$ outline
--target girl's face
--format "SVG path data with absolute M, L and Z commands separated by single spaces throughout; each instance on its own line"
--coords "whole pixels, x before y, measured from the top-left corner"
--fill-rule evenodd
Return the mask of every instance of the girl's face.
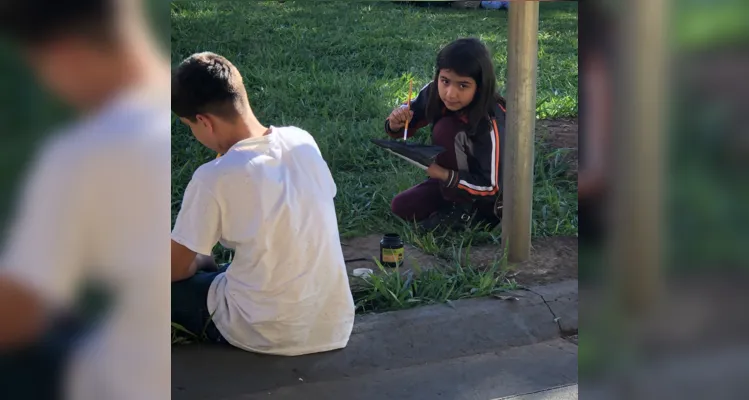
M 438 79 L 438 88 L 439 96 L 449 111 L 457 111 L 462 109 L 469 105 L 473 100 L 477 90 L 477 84 L 474 78 L 457 75 L 452 70 L 444 69 L 440 69 Z

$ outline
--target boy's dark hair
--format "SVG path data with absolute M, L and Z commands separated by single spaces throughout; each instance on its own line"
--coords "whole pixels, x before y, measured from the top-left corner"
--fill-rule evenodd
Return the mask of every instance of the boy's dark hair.
M 443 48 L 437 55 L 432 89 L 429 94 L 426 113 L 429 120 L 433 122 L 439 118 L 445 105 L 439 97 L 438 84 L 440 69 L 449 69 L 459 75 L 473 78 L 477 85 L 477 91 L 472 102 L 466 108 L 469 126 L 474 130 L 480 121 L 487 116 L 490 110 L 498 103 L 506 108 L 506 100 L 498 94 L 494 69 L 489 51 L 481 41 L 475 38 L 464 38 L 453 41 Z
M 198 114 L 212 114 L 227 120 L 232 120 L 241 114 L 249 103 L 241 75 L 236 67 L 224 57 L 210 52 L 203 52 L 191 56 L 185 60 L 172 72 L 171 91 L 171 99 L 172 111 L 180 117 L 195 122 Z
M 1 0 L 0 5 L 0 34 L 23 45 L 30 46 L 40 45 L 64 35 L 72 34 L 101 43 L 108 43 L 114 39 L 116 34 L 117 0 Z

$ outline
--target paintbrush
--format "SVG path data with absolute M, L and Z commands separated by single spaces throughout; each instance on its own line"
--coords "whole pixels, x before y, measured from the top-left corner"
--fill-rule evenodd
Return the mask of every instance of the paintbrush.
M 411 79 L 409 82 L 409 91 L 407 105 L 408 114 L 407 115 L 407 119 L 405 123 L 404 133 L 403 140 L 405 141 L 407 140 L 409 123 L 410 121 L 410 105 L 412 97 L 412 86 L 413 82 Z

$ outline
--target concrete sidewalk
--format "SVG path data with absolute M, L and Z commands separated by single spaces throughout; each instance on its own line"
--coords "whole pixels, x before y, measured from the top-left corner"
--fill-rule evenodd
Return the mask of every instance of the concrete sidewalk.
M 548 388 L 577 382 L 577 347 L 561 339 L 538 344 L 511 348 L 504 351 L 471 356 L 397 369 L 378 371 L 353 377 L 312 383 L 303 383 L 236 397 L 229 397 L 225 400 L 257 400 L 261 399 L 316 400 L 341 399 L 374 400 L 390 399 L 409 400 L 443 399 L 448 400 L 485 400 L 517 393 L 537 392 Z M 517 397 L 514 399 L 533 400 L 552 397 Z
M 574 400 L 578 399 L 578 386 L 576 384 L 534 392 L 516 396 L 503 397 L 493 400 Z
M 428 399 L 432 398 L 486 400 L 577 383 L 577 346 L 560 338 L 560 325 L 572 330 L 577 328 L 577 281 L 569 281 L 543 287 L 531 288 L 533 292 L 519 291 L 517 301 L 492 298 L 455 301 L 452 307 L 445 305 L 430 306 L 404 311 L 358 317 L 349 345 L 344 350 L 294 358 L 257 355 L 226 347 L 192 346 L 174 347 L 172 357 L 173 399 L 227 400 L 265 398 L 294 399 L 333 399 L 342 398 L 371 399 Z

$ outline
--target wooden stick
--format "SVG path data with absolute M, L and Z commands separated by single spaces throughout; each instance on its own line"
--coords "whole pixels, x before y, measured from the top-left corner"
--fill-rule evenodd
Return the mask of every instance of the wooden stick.
M 389 149 L 384 149 L 387 151 L 405 160 L 415 166 L 425 171 L 428 170 L 428 167 L 424 165 L 406 157 L 393 151 Z

